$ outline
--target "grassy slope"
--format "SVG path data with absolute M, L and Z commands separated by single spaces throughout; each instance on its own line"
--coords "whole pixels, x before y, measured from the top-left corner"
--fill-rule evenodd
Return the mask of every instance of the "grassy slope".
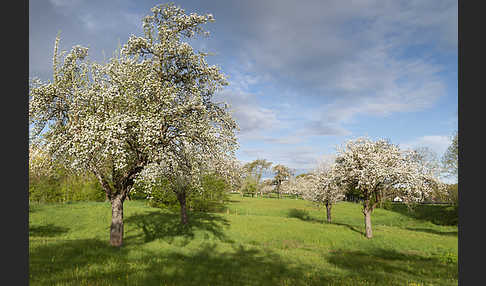
M 111 211 L 108 203 L 83 203 L 39 205 L 31 209 L 29 221 L 30 225 L 30 285 L 457 285 L 457 226 L 438 225 L 439 221 L 427 217 L 426 213 L 444 211 L 444 207 L 428 206 L 427 211 L 419 210 L 413 215 L 401 209 L 394 211 L 376 209 L 372 216 L 374 238 L 370 240 L 363 237 L 363 218 L 360 205 L 351 203 L 340 203 L 333 207 L 333 224 L 323 223 L 325 212 L 302 200 L 280 199 L 242 198 L 235 194 L 226 213 L 220 214 L 190 214 L 190 228 L 180 228 L 178 214 L 145 206 L 145 202 L 129 201 L 125 203 L 125 241 L 123 249 L 114 249 L 108 246 Z

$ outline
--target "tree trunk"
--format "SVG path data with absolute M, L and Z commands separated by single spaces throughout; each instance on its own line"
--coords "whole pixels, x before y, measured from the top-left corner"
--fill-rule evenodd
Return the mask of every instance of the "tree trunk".
M 110 230 L 110 244 L 113 246 L 118 247 L 122 246 L 123 242 L 123 234 L 124 230 L 123 221 L 123 209 L 124 197 L 119 194 L 112 198 L 111 202 L 112 208 L 112 220 Z
M 91 169 L 97 178 L 105 192 L 105 199 L 110 201 L 112 208 L 112 220 L 110 228 L 110 245 L 117 247 L 121 247 L 123 243 L 124 226 L 123 221 L 123 203 L 128 194 L 128 192 L 133 184 L 133 179 L 136 174 L 140 172 L 143 168 L 141 165 L 134 168 L 123 177 L 117 176 L 113 167 L 112 173 L 113 183 L 112 187 L 103 174 L 95 169 Z
M 372 234 L 371 219 L 371 210 L 366 210 L 364 211 L 365 221 L 365 234 L 367 238 L 372 238 Z
M 372 238 L 372 233 L 371 218 L 371 214 L 374 209 L 378 204 L 378 200 L 373 203 L 372 204 L 369 198 L 368 198 L 364 200 L 363 201 L 363 212 L 365 220 L 365 236 L 368 238 Z
M 184 190 L 183 192 L 177 193 L 177 197 L 180 204 L 181 218 L 181 222 L 183 225 L 187 225 L 188 223 L 187 209 L 186 202 L 186 194 Z
M 331 210 L 332 204 L 331 204 L 328 202 L 326 202 L 326 206 L 327 220 L 328 223 L 331 223 Z

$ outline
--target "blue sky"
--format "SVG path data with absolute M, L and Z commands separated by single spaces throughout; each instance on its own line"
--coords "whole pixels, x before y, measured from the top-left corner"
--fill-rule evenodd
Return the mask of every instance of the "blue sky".
M 240 148 L 236 156 L 243 162 L 261 158 L 296 169 L 305 170 L 313 168 L 320 159 L 334 153 L 337 145 L 355 137 L 387 138 L 404 148 L 429 147 L 440 157 L 450 144 L 452 135 L 457 129 L 458 92 L 457 87 L 457 1 L 295 1 L 237 1 L 209 0 L 174 2 L 190 13 L 212 13 L 216 21 L 205 26 L 210 33 L 209 37 L 196 40 L 192 43 L 196 49 L 214 53 L 207 62 L 217 64 L 229 78 L 230 85 L 216 96 L 230 104 L 241 129 L 239 134 Z M 61 49 L 68 50 L 74 45 L 89 46 L 91 60 L 103 60 L 103 50 L 107 57 L 132 34 L 141 35 L 141 17 L 150 13 L 150 8 L 165 2 L 147 1 L 116 1 L 38 0 L 29 2 L 29 76 L 49 80 L 52 76 L 52 56 L 56 34 L 61 30 Z

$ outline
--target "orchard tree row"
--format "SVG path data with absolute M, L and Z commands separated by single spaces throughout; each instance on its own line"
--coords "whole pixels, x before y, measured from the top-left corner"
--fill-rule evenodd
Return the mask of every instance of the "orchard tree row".
M 310 175 L 293 178 L 292 170 L 280 164 L 271 167 L 275 174 L 272 180 L 262 180 L 262 174 L 273 164 L 262 159 L 242 166 L 234 157 L 238 146 L 236 134 L 238 127 L 226 102 L 215 102 L 214 95 L 229 83 L 219 67 L 206 63 L 207 53 L 197 52 L 188 44 L 195 36 L 209 34 L 201 26 L 214 20 L 212 15 L 186 14 L 184 10 L 172 4 L 155 6 L 149 15 L 143 18 L 143 34 L 139 36 L 132 35 L 110 59 L 102 63 L 92 62 L 88 56 L 88 48 L 76 45 L 68 52 L 59 52 L 60 37 L 55 38 L 52 81 L 44 82 L 33 78 L 29 88 L 29 120 L 31 132 L 30 142 L 29 173 L 49 175 L 52 166 L 61 166 L 75 174 L 88 174 L 97 180 L 111 206 L 112 218 L 110 229 L 110 244 L 118 247 L 123 244 L 123 203 L 136 190 L 143 193 L 150 199 L 155 198 L 154 189 L 170 190 L 180 206 L 181 224 L 188 225 L 187 201 L 194 193 L 205 193 L 204 179 L 215 175 L 234 189 L 243 189 L 256 195 L 274 191 L 280 196 L 285 192 L 327 205 L 329 221 L 332 204 L 342 197 L 342 190 L 351 188 L 359 190 L 362 195 L 367 237 L 372 237 L 370 214 L 388 190 L 399 191 L 408 203 L 417 202 L 429 196 L 433 188 L 441 187 L 432 169 L 426 166 L 416 152 L 403 152 L 396 146 L 383 139 L 375 142 L 363 138 L 348 142 L 332 164 L 322 165 Z
M 409 206 L 431 199 L 448 197 L 446 185 L 439 180 L 441 174 L 457 175 L 458 147 L 457 132 L 451 144 L 444 156 L 441 165 L 433 152 L 427 148 L 418 148 L 414 150 L 400 150 L 399 146 L 382 139 L 374 141 L 368 138 L 360 138 L 348 141 L 339 149 L 334 159 L 321 161 L 316 169 L 306 174 L 294 176 L 289 168 L 282 165 L 277 165 L 271 169 L 276 173 L 273 179 L 268 179 L 260 183 L 262 169 L 270 169 L 271 163 L 263 159 L 259 159 L 242 166 L 241 170 L 242 184 L 240 188 L 240 193 L 265 194 L 276 192 L 280 198 L 280 193 L 300 197 L 326 207 L 327 221 L 331 222 L 331 212 L 333 204 L 344 199 L 347 194 L 352 193 L 360 197 L 363 204 L 363 210 L 366 237 L 372 238 L 371 215 L 376 207 L 385 200 L 397 196 Z

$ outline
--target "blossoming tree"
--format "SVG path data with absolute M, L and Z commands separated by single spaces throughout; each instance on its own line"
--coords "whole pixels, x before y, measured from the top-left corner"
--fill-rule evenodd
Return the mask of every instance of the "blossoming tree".
M 312 176 L 308 176 L 304 181 L 307 185 L 302 185 L 302 196 L 304 199 L 312 201 L 318 204 L 326 206 L 326 212 L 327 222 L 331 224 L 331 215 L 332 205 L 344 198 L 344 189 L 341 185 L 339 175 L 336 171 L 334 163 L 330 165 L 326 164 L 320 164 L 314 171 Z
M 313 175 L 308 174 L 305 176 L 295 176 L 297 177 L 292 176 L 287 180 L 282 182 L 281 185 L 281 193 L 296 197 L 296 198 L 302 196 L 305 191 L 309 188 L 312 183 Z
M 53 165 L 54 163 L 52 159 L 43 147 L 35 144 L 30 144 L 29 149 L 29 180 L 35 180 L 41 177 L 47 177 L 53 175 Z
M 204 192 L 205 190 L 202 186 L 202 176 L 209 174 L 216 174 L 221 176 L 230 186 L 234 177 L 233 167 L 236 161 L 231 152 L 221 150 L 214 152 L 214 150 L 208 150 L 216 146 L 198 146 L 182 140 L 178 150 L 170 155 L 160 163 L 154 163 L 147 166 L 135 180 L 137 185 L 141 187 L 144 192 L 148 194 L 150 199 L 151 192 L 156 185 L 161 182 L 161 178 L 167 179 L 169 189 L 174 192 L 180 205 L 181 223 L 186 226 L 189 223 L 187 211 L 187 199 L 192 192 Z M 203 152 L 203 149 L 213 152 Z M 201 147 L 208 147 L 210 148 L 199 148 Z
M 68 53 L 58 54 L 59 37 L 56 39 L 53 63 L 53 80 L 46 84 L 34 79 L 29 92 L 29 115 L 34 137 L 42 137 L 50 154 L 57 159 L 64 158 L 65 164 L 74 169 L 89 170 L 96 175 L 112 205 L 112 220 L 110 230 L 110 243 L 114 246 L 121 246 L 123 242 L 123 203 L 137 178 L 148 172 L 141 172 L 148 166 L 180 166 L 191 163 L 190 156 L 201 156 L 196 161 L 204 160 L 204 156 L 213 158 L 233 155 L 237 142 L 234 134 L 237 126 L 224 103 L 217 103 L 212 99 L 215 92 L 228 83 L 217 66 L 210 66 L 205 60 L 207 54 L 197 52 L 184 40 L 206 33 L 200 26 L 214 19 L 211 15 L 185 14 L 184 10 L 170 4 L 153 7 L 152 14 L 143 19 L 144 35 L 130 37 L 119 53 L 104 64 L 93 63 L 88 60 L 88 49 L 77 45 Z M 193 171 L 198 168 L 186 168 Z
M 282 181 L 283 182 L 289 180 L 292 175 L 292 174 L 291 170 L 287 167 L 281 164 L 280 164 L 273 166 L 272 170 L 275 174 L 273 181 L 275 185 L 275 190 L 278 194 L 278 198 L 280 198 L 281 188 Z
M 350 186 L 356 188 L 364 196 L 363 205 L 363 212 L 365 220 L 365 234 L 367 238 L 372 238 L 371 217 L 371 213 L 383 197 L 383 192 L 392 189 L 398 190 L 407 204 L 419 202 L 431 194 L 434 188 L 443 188 L 443 186 L 426 167 L 421 165 L 415 158 L 415 152 L 402 151 L 396 146 L 385 140 L 379 140 L 375 141 L 365 138 L 359 138 L 355 140 L 349 140 L 338 152 L 335 169 L 336 175 L 344 186 Z
M 298 179 L 294 177 L 291 177 L 287 180 L 282 182 L 280 186 L 280 193 L 292 196 L 296 196 L 300 194 L 299 185 Z
M 451 144 L 447 149 L 443 156 L 442 161 L 445 173 L 452 177 L 456 177 L 457 179 L 458 171 L 458 138 L 458 133 L 456 130 L 456 132 L 452 138 L 452 140 Z
M 275 187 L 272 179 L 264 179 L 261 184 L 261 186 L 260 190 L 262 194 L 262 196 L 265 195 L 267 195 L 273 192 Z

